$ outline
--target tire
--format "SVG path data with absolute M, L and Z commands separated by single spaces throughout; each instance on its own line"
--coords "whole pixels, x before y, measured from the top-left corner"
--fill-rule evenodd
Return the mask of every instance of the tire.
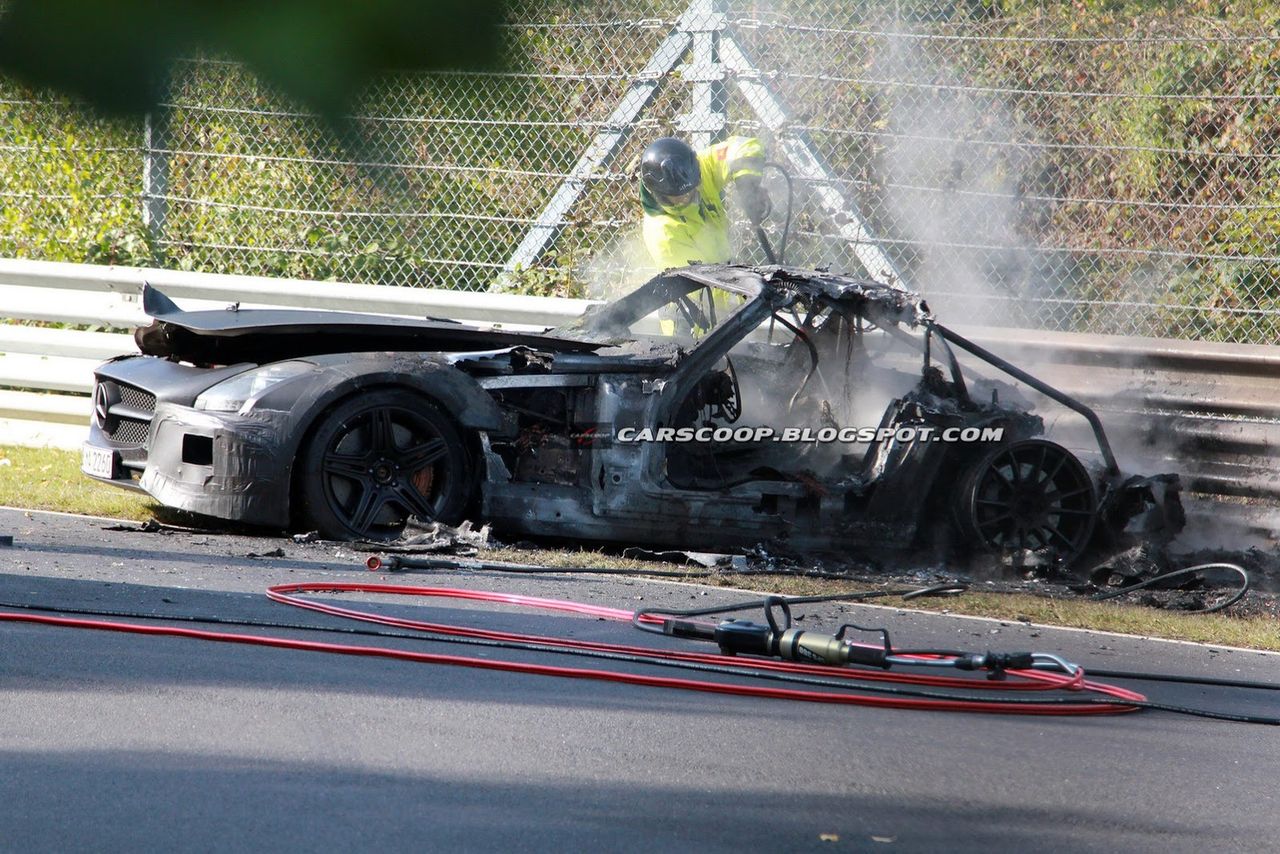
M 460 432 L 451 420 L 430 403 L 411 392 L 385 389 L 349 398 L 323 416 L 300 452 L 297 465 L 300 522 L 329 539 L 393 539 L 401 535 L 411 514 L 424 522 L 456 523 L 465 511 L 474 483 L 469 457 Z
M 998 447 L 976 460 L 959 480 L 960 488 L 954 497 L 953 511 L 961 541 L 972 548 L 994 552 L 1049 549 L 1056 553 L 1064 566 L 1080 555 L 1091 541 L 1097 518 L 1097 495 L 1091 476 L 1075 456 L 1057 443 L 1033 438 Z

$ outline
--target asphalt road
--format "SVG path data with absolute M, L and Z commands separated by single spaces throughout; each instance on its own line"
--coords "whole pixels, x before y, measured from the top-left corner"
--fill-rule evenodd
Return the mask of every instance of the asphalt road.
M 319 850 L 606 851 L 1275 851 L 1280 844 L 1280 733 L 1274 728 L 1215 722 L 1155 712 L 1100 718 L 1004 717 L 802 704 L 373 659 L 4 623 L 0 625 L 0 851 L 206 851 Z M 340 546 L 210 534 L 104 531 L 105 521 L 0 509 L 0 534 L 13 534 L 15 545 L 0 549 L 0 601 L 59 607 L 286 622 L 315 627 L 349 625 L 272 603 L 260 593 L 282 581 L 383 581 L 360 568 L 362 554 Z M 1280 656 L 860 606 L 813 606 L 804 625 L 830 628 L 849 620 L 889 627 L 899 645 L 1056 651 L 1088 667 L 1169 672 L 1280 682 Z M 723 589 L 617 578 L 399 575 L 392 582 L 511 591 L 631 608 L 641 604 L 687 607 L 742 598 Z M 408 605 L 396 600 L 378 607 L 431 619 L 631 643 L 671 643 L 617 623 L 448 602 Z M 1152 683 L 1128 683 L 1161 702 L 1280 715 L 1280 694 Z M 305 629 L 255 629 L 280 636 L 396 645 L 408 649 L 595 667 L 601 663 L 405 640 L 347 638 Z M 250 558 L 280 547 L 285 557 Z

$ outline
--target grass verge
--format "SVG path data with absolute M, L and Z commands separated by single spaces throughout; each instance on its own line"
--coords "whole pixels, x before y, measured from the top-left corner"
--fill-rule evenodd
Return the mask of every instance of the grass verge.
M 1280 651 L 1280 623 L 1273 618 L 1243 618 L 1214 614 L 1184 614 L 1128 604 L 1010 593 L 973 592 L 911 603 L 911 608 L 993 618 L 1013 622 L 1028 622 L 1257 649 Z M 0 505 L 144 521 L 158 513 L 172 516 L 147 496 L 100 484 L 80 473 L 78 452 L 0 446 Z M 652 571 L 685 571 L 692 582 L 772 591 L 784 595 L 828 595 L 842 592 L 884 589 L 874 584 L 805 578 L 792 575 L 747 575 L 717 572 L 705 577 L 689 567 L 622 558 L 607 552 L 576 549 L 502 548 L 484 552 L 484 560 L 559 566 L 595 566 L 634 570 L 638 577 Z M 900 601 L 889 597 L 878 603 L 896 606 Z
M 0 446 L 0 505 L 142 521 L 151 518 L 159 506 L 148 496 L 99 483 L 80 472 L 80 453 L 76 451 Z

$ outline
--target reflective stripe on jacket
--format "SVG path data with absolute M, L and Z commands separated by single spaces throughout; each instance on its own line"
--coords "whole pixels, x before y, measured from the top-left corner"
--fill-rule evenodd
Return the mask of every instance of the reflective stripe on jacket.
M 701 174 L 699 199 L 689 205 L 673 208 L 660 206 L 647 189 L 641 186 L 641 200 L 644 213 L 643 234 L 645 245 L 658 268 L 681 267 L 693 262 L 722 263 L 730 260 L 729 222 L 724 209 L 724 191 L 731 182 L 745 175 L 761 176 L 764 162 L 764 147 L 757 138 L 734 136 L 697 153 Z

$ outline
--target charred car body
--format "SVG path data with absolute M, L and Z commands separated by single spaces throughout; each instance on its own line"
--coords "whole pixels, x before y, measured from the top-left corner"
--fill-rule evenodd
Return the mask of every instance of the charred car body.
M 472 514 L 511 534 L 733 549 L 780 537 L 799 549 L 898 548 L 943 540 L 991 551 L 1051 552 L 1063 559 L 1080 554 L 1100 527 L 1115 531 L 1156 502 L 1151 479 L 1123 478 L 1099 421 L 1090 410 L 935 322 L 923 300 L 908 291 L 820 271 L 716 265 L 671 270 L 565 328 L 539 334 L 479 329 L 452 322 L 293 310 L 183 311 L 152 288 L 143 303 L 156 322 L 136 333 L 142 355 L 120 357 L 99 366 L 83 469 L 100 480 L 144 490 L 166 505 L 223 519 L 311 530 L 336 538 L 388 538 L 400 533 L 409 517 L 450 522 Z M 954 352 L 958 347 L 994 373 L 1007 374 L 1087 418 L 1097 445 L 1093 472 L 1068 449 L 1042 438 L 1043 424 L 997 379 L 967 379 Z M 853 426 L 871 441 L 780 441 L 788 437 L 849 436 Z M 986 437 L 970 444 L 937 441 L 951 427 L 950 436 Z M 619 441 L 681 435 L 706 441 Z

